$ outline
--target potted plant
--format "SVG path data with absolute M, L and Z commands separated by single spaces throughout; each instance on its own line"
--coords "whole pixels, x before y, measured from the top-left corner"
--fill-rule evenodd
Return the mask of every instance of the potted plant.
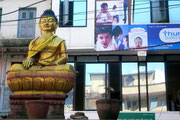
M 29 119 L 46 119 L 49 108 L 49 103 L 44 100 L 43 101 L 44 97 L 42 95 L 41 100 L 29 100 L 25 101 L 25 105 L 27 114 Z
M 117 119 L 118 117 L 118 116 L 120 109 L 120 105 L 121 107 L 120 102 L 120 100 L 116 99 L 111 99 L 110 96 L 111 92 L 114 92 L 114 89 L 110 87 L 106 87 L 105 89 L 107 90 L 107 99 L 100 99 L 96 101 L 96 106 L 98 115 L 100 119 L 112 119 L 110 120 Z

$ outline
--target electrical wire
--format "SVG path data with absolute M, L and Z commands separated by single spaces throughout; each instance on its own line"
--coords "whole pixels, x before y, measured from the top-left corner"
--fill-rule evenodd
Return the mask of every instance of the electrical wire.
M 7 13 L 2 14 L 1 16 L 11 14 L 15 12 L 18 12 L 20 10 L 25 9 L 37 4 L 48 0 L 41 0 L 43 1 L 39 1 L 37 2 L 26 6 L 17 10 L 12 11 Z M 148 4 L 149 2 L 146 3 L 136 4 L 136 6 L 141 5 Z M 158 1 L 153 1 L 153 3 L 157 2 Z M 88 11 L 90 12 L 94 12 L 94 10 L 92 11 Z M 78 14 L 82 13 L 80 12 L 76 13 Z M 119 8 L 124 8 L 122 7 L 116 7 Z M 97 10 L 95 11 L 99 11 L 101 10 Z M 132 4 L 131 7 L 133 6 Z M 113 8 L 108 8 L 111 9 Z M 75 12 L 74 14 L 76 14 Z M 65 15 L 67 15 L 66 13 Z M 83 11 L 83 13 L 84 13 L 84 12 Z
M 47 1 L 48 0 L 42 0 L 37 2 L 36 2 L 26 6 L 18 9 L 19 10 L 16 10 L 2 14 L 0 15 L 3 16 L 8 15 L 19 11 L 30 7 L 37 4 Z
M 18 11 L 29 7 L 35 4 L 34 2 L 34 4 L 32 4 L 23 8 L 22 8 L 18 10 L 13 11 L 8 13 L 2 14 L 2 16 L 5 15 L 11 14 L 15 12 L 19 12 Z M 172 44 L 180 43 L 180 42 L 175 42 L 177 43 L 171 43 L 159 45 L 157 45 L 146 47 L 140 48 L 143 49 L 153 47 L 162 46 Z M 43 1 L 36 2 L 37 5 L 39 2 L 47 1 L 45 0 L 41 0 Z M 136 49 L 138 48 L 132 48 L 128 50 Z M 35 18 L 37 19 L 41 18 L 39 17 Z M 22 20 L 18 20 L 21 21 L 25 19 L 20 19 Z M 143 12 L 138 12 L 141 13 L 145 13 Z M 0 1 L 1 3 L 3 0 Z M 3 85 L 3 83 L 0 84 Z M 144 8 L 139 8 L 142 9 Z M 160 117 L 159 115 L 159 117 L 158 120 Z M 149 12 L 148 10 L 147 12 Z M 66 13 L 65 15 L 67 15 Z M 28 20 L 30 20 L 29 18 Z M 80 20 L 82 20 L 81 18 Z M 85 18 L 84 20 L 86 20 Z M 146 7 L 146 9 L 147 9 L 147 8 Z M 76 14 L 77 14 L 77 13 L 76 12 Z M 83 12 L 83 14 L 84 14 L 84 13 Z M 135 12 L 135 14 L 136 14 L 136 13 Z M 93 17 L 93 19 L 94 19 L 94 18 Z M 71 19 L 71 21 L 72 21 L 72 20 Z M 73 21 L 74 21 L 74 20 L 73 19 Z M 1 65 L 2 65 L 2 64 L 1 63 Z M 4 83 L 4 85 L 5 85 L 5 84 Z M 162 111 L 161 110 L 161 112 L 162 112 Z
M 155 46 L 151 46 L 140 48 L 129 48 L 132 49 L 146 49 L 152 47 L 156 47 L 160 45 L 156 45 Z M 163 44 L 159 46 L 161 46 L 171 44 L 177 44 L 175 43 L 165 43 L 167 44 Z M 175 8 L 180 6 L 175 5 L 177 6 L 172 5 L 174 6 L 169 9 Z M 144 11 L 142 12 L 137 12 L 134 14 L 142 13 L 146 12 Z M 80 19 L 77 21 L 82 20 L 87 20 L 85 19 Z M 150 11 L 145 11 L 148 12 Z M 36 17 L 39 18 L 41 17 Z M 93 19 L 95 18 L 90 18 Z M 178 5 L 180 5 L 179 3 Z M 36 24 L 38 24 L 37 22 Z M 128 48 L 127 50 L 129 50 Z M 167 7 L 167 9 L 168 9 L 168 8 Z M 29 20 L 29 19 L 28 18 L 28 20 Z M 178 41 L 178 43 L 179 43 L 179 42 Z
M 134 47 L 122 50 L 113 50 L 117 52 L 118 51 L 123 51 L 136 50 L 146 49 L 156 47 L 164 46 L 176 44 L 180 43 L 180 41 L 176 42 L 171 42 L 162 44 L 154 45 L 147 46 L 139 48 L 132 48 Z M 56 53 L 62 54 L 63 53 L 69 53 L 66 51 L 55 51 L 41 50 L 28 50 L 25 52 L 32 51 L 43 52 Z M 108 51 L 103 51 L 105 53 L 106 52 L 110 52 Z M 2 47 L 5 48 L 9 48 L 7 47 Z M 97 52 L 101 52 L 102 51 L 97 51 Z
M 155 46 L 151 46 L 140 48 L 130 48 L 130 50 L 135 49 L 146 49 L 152 47 L 158 47 L 159 45 L 155 45 Z M 170 7 L 169 10 L 170 9 L 174 8 L 179 7 L 180 4 L 175 4 L 177 5 L 168 6 Z M 151 12 L 149 11 L 144 11 L 140 12 L 136 12 L 135 14 L 147 12 Z M 87 19 L 77 19 L 79 20 L 75 20 L 73 21 L 85 20 Z M 177 44 L 175 43 L 167 43 L 168 46 L 168 44 Z M 167 44 L 163 44 L 161 45 L 160 45 L 161 46 L 165 45 Z M 41 17 L 36 17 L 36 19 L 39 18 Z M 93 19 L 95 18 L 91 18 L 89 19 Z M 155 6 L 158 7 L 160 6 Z M 26 19 L 29 20 L 31 19 Z M 169 8 L 165 8 L 167 9 Z M 38 24 L 37 22 L 36 24 Z M 128 48 L 127 50 L 129 50 Z M 23 20 L 24 20 L 24 19 L 23 18 Z M 19 21 L 20 21 L 20 20 L 19 19 Z
M 173 42 L 169 43 L 161 44 L 157 45 L 153 45 L 145 47 L 137 48 L 131 48 L 123 50 L 120 51 L 123 51 L 136 50 L 144 49 L 142 50 L 149 48 L 163 46 L 169 45 L 176 44 L 180 43 L 180 42 Z M 59 51 L 50 51 L 40 50 L 42 51 L 38 50 L 29 50 L 27 51 L 32 51 L 45 52 L 56 53 L 54 52 L 59 53 L 68 53 L 65 51 L 62 52 L 61 50 L 61 52 Z M 3 56 L 3 47 L 1 47 L 1 68 L 2 70 Z M 108 51 L 103 51 L 103 53 L 110 52 Z M 0 84 L 3 85 L 3 84 L 6 85 L 0 81 Z M 117 51 L 121 52 L 119 51 L 121 50 L 114 50 L 114 52 Z M 99 52 L 101 51 L 96 51 Z
M 30 20 L 28 19 L 18 19 L 14 20 L 11 20 L 1 21 L 1 23 L 11 22 L 25 20 Z M 72 15 L 72 14 L 75 15 L 81 14 L 85 14 L 86 12 L 76 12 L 78 13 L 67 14 L 63 14 L 63 16 Z M 92 12 L 94 13 L 96 11 L 96 12 L 101 10 L 93 10 L 94 11 L 87 11 L 88 15 L 89 14 Z M 136 6 L 140 5 L 149 4 L 149 2 L 146 3 L 136 4 Z M 32 4 L 30 5 L 29 5 L 21 9 L 29 8 L 27 7 L 32 6 Z M 157 6 L 155 7 L 150 7 L 153 8 L 158 8 L 161 6 Z M 144 8 L 138 8 L 141 9 L 149 9 L 146 7 Z M 37 17 L 35 18 L 31 18 L 34 19 L 38 19 L 41 17 Z M 14 11 L 7 13 L 4 14 L 10 14 Z M 123 6 L 121 7 L 116 7 L 119 8 L 123 8 Z M 159 1 L 155 1 L 152 3 L 157 2 Z M 33 4 L 38 4 L 36 3 L 38 2 L 34 3 Z M 122 10 L 117 10 L 120 11 L 124 11 Z M 41 2 L 43 1 L 40 1 L 37 3 Z M 18 11 L 20 10 L 16 10 L 16 12 Z M 45 1 L 47 0 L 42 0 Z M 111 9 L 113 8 L 108 8 Z M 3 13 L 2 16 L 4 15 Z M 177 5 L 179 5 L 178 3 Z M 132 4 L 131 6 L 133 6 Z M 57 16 L 59 16 L 58 14 Z
M 28 19 L 21 19 L 9 20 L 3 21 L 0 23 L 6 23 L 18 21 L 28 20 L 39 19 L 41 18 L 39 17 L 34 17 L 36 18 Z M 180 4 L 175 4 L 177 5 L 169 5 L 169 8 L 163 8 L 165 9 L 169 9 L 178 8 L 180 5 Z M 136 12 L 133 14 L 137 14 L 149 12 L 151 13 L 155 11 L 159 11 L 156 9 L 154 10 L 148 11 Z M 154 7 L 148 7 L 136 9 L 137 10 L 147 9 L 154 8 L 158 8 L 161 6 L 158 6 Z M 75 21 L 79 21 L 86 20 L 94 19 L 95 18 L 91 18 L 87 19 L 81 19 L 73 20 L 69 20 L 69 22 Z M 69 14 L 65 14 L 64 16 L 68 15 Z M 124 16 L 122 14 L 119 16 Z M 59 17 L 59 15 L 55 15 L 58 17 Z M 120 11 L 124 11 L 122 10 L 117 10 Z M 60 21 L 58 22 L 62 22 L 64 21 Z M 81 14 L 83 13 L 81 12 L 80 12 Z M 4 24 L 0 25 L 3 26 L 3 25 Z M 134 9 L 129 9 L 132 10 Z M 111 10 L 110 12 L 112 12 Z M 85 11 L 84 13 L 86 13 Z M 76 14 L 78 14 L 77 12 Z

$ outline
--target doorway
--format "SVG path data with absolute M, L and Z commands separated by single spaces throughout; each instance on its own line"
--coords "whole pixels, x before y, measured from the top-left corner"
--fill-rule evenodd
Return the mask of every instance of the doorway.
M 180 62 L 168 62 L 167 65 L 167 87 L 168 91 L 167 89 L 168 100 L 169 106 L 169 110 L 173 111 L 175 110 L 173 104 L 173 103 L 177 98 L 177 92 L 179 88 L 180 90 L 180 77 L 179 72 L 180 74 L 179 70 L 180 66 Z

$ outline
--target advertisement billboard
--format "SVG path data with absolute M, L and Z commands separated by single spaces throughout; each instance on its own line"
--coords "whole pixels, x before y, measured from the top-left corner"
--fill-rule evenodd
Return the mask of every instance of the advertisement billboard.
M 96 29 L 96 51 L 106 51 L 125 50 L 167 50 L 180 49 L 180 24 L 150 24 L 148 25 L 100 25 L 95 27 L 98 28 L 102 28 L 100 29 Z M 105 35 L 109 32 L 108 37 Z
M 180 49 L 180 24 L 157 24 L 129 25 L 128 24 L 130 17 L 128 20 L 128 3 L 129 3 L 131 7 L 133 3 L 133 0 L 132 0 L 128 2 L 128 0 L 96 0 L 96 16 L 95 47 L 96 51 L 109 51 L 130 50 L 153 50 L 176 49 Z
M 96 46 L 96 50 L 99 51 L 103 51 L 122 50 L 129 48 L 122 45 L 123 43 L 123 38 L 128 40 L 128 27 L 122 25 L 127 25 L 128 23 L 128 0 L 96 0 L 96 40 L 95 39 Z
M 154 50 L 171 49 L 180 49 L 180 24 L 157 24 L 155 25 L 149 25 L 147 26 L 148 34 L 148 42 L 149 46 L 148 50 Z

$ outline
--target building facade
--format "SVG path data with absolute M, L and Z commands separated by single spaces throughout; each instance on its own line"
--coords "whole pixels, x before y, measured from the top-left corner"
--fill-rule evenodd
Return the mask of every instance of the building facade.
M 20 63 L 27 57 L 27 48 L 30 40 L 39 36 L 40 32 L 38 26 L 39 18 L 43 11 L 49 8 L 52 8 L 57 16 L 59 21 L 59 26 L 56 32 L 58 36 L 66 40 L 67 50 L 69 57 L 69 63 L 74 65 L 75 68 L 78 72 L 74 89 L 69 93 L 69 97 L 66 102 L 65 110 L 83 111 L 86 110 L 96 110 L 95 101 L 102 98 L 107 98 L 107 91 L 104 87 L 112 87 L 115 91 L 110 97 L 121 100 L 122 107 L 121 108 L 122 111 L 174 111 L 173 102 L 177 97 L 176 93 L 179 88 L 180 81 L 179 80 L 178 68 L 180 67 L 180 48 L 172 49 L 148 49 L 153 47 L 151 46 L 146 46 L 146 49 L 136 49 L 101 51 L 97 51 L 96 46 L 97 31 L 96 29 L 98 26 L 111 24 L 112 29 L 117 25 L 131 26 L 136 25 L 167 25 L 165 24 L 178 26 L 180 22 L 180 16 L 176 15 L 178 14 L 180 2 L 176 0 L 146 0 L 142 1 L 136 0 L 118 0 L 64 0 L 43 0 L 37 1 L 33 0 L 29 1 L 25 0 L 18 0 L 15 2 L 8 0 L 0 1 L 0 34 L 1 56 L 1 72 L 0 113 L 7 113 L 10 109 L 8 103 L 9 99 L 9 95 L 14 93 L 9 92 L 6 83 L 6 73 L 14 63 Z M 99 20 L 98 15 L 102 9 L 101 5 L 108 2 L 109 12 L 112 16 L 113 21 L 109 21 L 107 16 L 102 17 L 108 19 Z M 147 34 L 153 36 L 154 32 L 150 34 Z M 156 40 L 152 36 L 151 39 Z M 156 44 L 157 47 L 160 44 Z

